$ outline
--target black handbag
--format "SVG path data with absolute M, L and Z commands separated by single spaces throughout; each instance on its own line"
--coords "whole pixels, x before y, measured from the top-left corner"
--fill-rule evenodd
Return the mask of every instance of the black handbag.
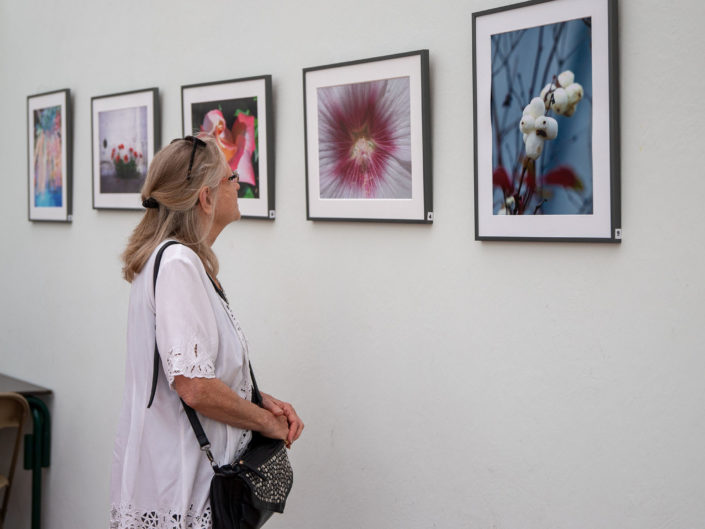
M 220 466 L 216 464 L 210 451 L 210 445 L 200 422 L 194 410 L 182 401 L 183 406 L 202 450 L 208 458 L 214 471 L 210 487 L 210 500 L 213 529 L 259 529 L 275 512 L 282 513 L 293 483 L 293 473 L 284 441 L 267 438 L 256 432 L 252 432 L 252 439 L 243 453 L 231 464 Z M 253 398 L 252 402 L 261 406 L 262 399 L 250 365 L 250 371 L 253 382 Z
M 210 451 L 210 444 L 194 409 L 181 400 L 184 409 L 195 434 L 200 447 L 209 460 L 214 472 L 210 487 L 210 500 L 213 529 L 259 529 L 275 513 L 282 513 L 293 483 L 293 473 L 284 441 L 267 438 L 253 431 L 251 440 L 247 447 L 237 460 L 228 465 L 218 466 Z M 148 409 L 152 403 L 155 395 L 160 359 L 155 339 L 154 370 Z M 252 403 L 262 407 L 262 398 L 250 364 L 249 368 L 253 384 Z M 153 279 L 155 287 L 162 254 L 166 247 L 178 242 L 169 241 L 161 247 L 155 259 Z M 220 296 L 227 302 L 224 293 L 211 279 L 214 287 Z

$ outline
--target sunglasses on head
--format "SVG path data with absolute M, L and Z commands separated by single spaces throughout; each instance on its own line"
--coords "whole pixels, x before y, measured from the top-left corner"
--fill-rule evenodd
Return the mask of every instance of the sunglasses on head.
M 190 180 L 194 160 L 197 147 L 199 146 L 206 147 L 206 143 L 198 137 L 192 136 L 185 136 L 187 137 L 174 139 L 169 143 L 173 143 L 177 141 L 185 141 L 192 142 L 193 146 L 188 167 L 187 176 L 187 180 Z

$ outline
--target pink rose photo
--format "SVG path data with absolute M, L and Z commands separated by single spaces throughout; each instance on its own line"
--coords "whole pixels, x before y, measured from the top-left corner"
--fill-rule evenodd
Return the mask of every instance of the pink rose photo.
M 209 134 L 215 138 L 231 169 L 239 174 L 240 189 L 238 193 L 240 209 L 243 218 L 274 219 L 274 166 L 273 135 L 269 133 L 271 126 L 271 75 L 182 86 L 182 114 L 184 135 Z

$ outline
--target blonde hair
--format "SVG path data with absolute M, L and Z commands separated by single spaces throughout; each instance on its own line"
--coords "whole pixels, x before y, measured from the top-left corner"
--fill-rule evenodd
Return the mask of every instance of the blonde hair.
M 149 167 L 146 179 L 141 191 L 141 197 L 143 201 L 149 198 L 156 200 L 159 208 L 147 208 L 140 222 L 134 230 L 122 255 L 124 279 L 129 282 L 140 272 L 157 246 L 166 239 L 175 239 L 192 249 L 199 257 L 209 275 L 215 279 L 219 269 L 218 260 L 206 239 L 213 221 L 212 213 L 205 227 L 198 210 L 199 192 L 205 185 L 215 191 L 214 198 L 217 202 L 217 187 L 223 175 L 223 171 L 227 163 L 213 136 L 199 136 L 206 146 L 196 145 L 190 179 L 187 179 L 187 172 L 194 146 L 193 140 L 174 141 L 156 154 Z

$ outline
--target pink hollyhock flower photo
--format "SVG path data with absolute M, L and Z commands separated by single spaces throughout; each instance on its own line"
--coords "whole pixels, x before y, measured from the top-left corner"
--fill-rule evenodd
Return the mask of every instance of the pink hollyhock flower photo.
M 410 88 L 408 76 L 392 79 L 318 88 L 319 177 L 321 198 L 364 199 L 407 199 L 412 197 L 410 122 Z
M 255 117 L 242 113 L 238 114 L 231 129 L 227 128 L 226 120 L 220 110 L 211 110 L 204 117 L 200 130 L 215 137 L 218 144 L 232 170 L 237 170 L 240 176 L 240 182 L 246 183 L 255 186 L 256 182 L 255 172 L 252 161 L 252 156 L 255 151 L 256 144 L 255 139 Z

